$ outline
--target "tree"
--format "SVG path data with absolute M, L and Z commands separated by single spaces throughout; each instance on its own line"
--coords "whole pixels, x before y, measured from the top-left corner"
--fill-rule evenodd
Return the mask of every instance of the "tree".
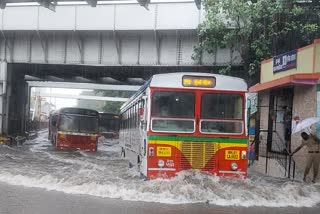
M 93 100 L 89 100 L 79 99 L 77 102 L 77 107 L 89 109 L 91 109 L 101 112 L 99 111 L 103 111 L 103 108 L 105 104 L 105 101 Z M 100 92 L 93 90 L 94 91 L 89 90 L 91 91 L 83 91 L 82 90 L 81 95 L 92 96 L 102 96 L 102 92 Z
M 106 101 L 105 104 L 102 109 L 103 109 L 104 112 L 112 113 L 116 113 L 117 115 L 120 111 L 120 108 L 123 103 L 124 102 Z M 129 91 L 104 91 L 102 92 L 104 96 L 113 97 L 121 97 L 128 98 L 132 96 L 135 92 Z
M 320 37 L 320 8 L 318 0 L 311 3 L 299 4 L 294 0 L 258 0 L 254 3 L 244 0 L 204 0 L 203 4 L 206 14 L 204 22 L 200 24 L 198 29 L 200 40 L 199 45 L 195 47 L 194 60 L 200 60 L 201 56 L 204 51 L 214 55 L 217 47 L 229 47 L 239 52 L 243 62 L 243 71 L 241 77 L 246 78 L 250 85 L 258 81 L 260 62 L 265 59 L 286 51 L 298 48 L 311 43 L 315 38 Z M 231 65 L 227 65 L 225 69 L 220 70 L 220 73 L 231 74 Z
M 103 112 L 112 113 L 118 114 L 120 112 L 120 108 L 123 103 L 124 102 L 112 101 L 107 101 L 87 100 L 78 100 L 77 107 L 92 109 Z M 94 95 L 104 97 L 102 96 L 113 97 L 119 97 L 128 98 L 135 92 L 129 91 L 110 91 L 94 90 L 92 91 L 84 91 L 80 94 L 83 95 Z

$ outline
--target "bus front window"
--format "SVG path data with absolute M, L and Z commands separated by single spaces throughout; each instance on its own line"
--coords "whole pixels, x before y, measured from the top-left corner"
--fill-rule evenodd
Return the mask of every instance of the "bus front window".
M 162 132 L 174 132 L 193 133 L 195 128 L 195 122 L 194 118 L 195 112 L 195 94 L 191 92 L 167 91 L 154 91 L 152 98 L 152 108 L 151 112 L 152 118 L 152 124 L 151 126 L 153 131 Z
M 98 130 L 98 118 L 94 117 L 86 116 L 78 116 L 74 115 L 62 114 L 61 116 L 60 114 L 59 126 L 59 130 L 62 131 L 71 132 L 90 133 L 96 133 Z
M 62 114 L 60 115 L 59 126 L 59 130 L 61 131 L 74 132 L 78 132 L 79 130 L 79 117 L 72 115 Z
M 111 119 L 100 119 L 100 131 L 103 132 L 115 132 L 119 131 L 119 120 Z
M 79 131 L 82 133 L 97 133 L 98 131 L 98 118 L 94 117 L 84 116 L 85 117 L 81 117 L 80 122 L 80 126 Z
M 224 134 L 239 134 L 243 133 L 243 97 L 239 94 L 221 94 L 223 93 L 216 94 L 210 93 L 206 93 L 202 95 L 201 104 L 201 111 L 200 130 L 202 133 L 217 134 L 219 133 Z

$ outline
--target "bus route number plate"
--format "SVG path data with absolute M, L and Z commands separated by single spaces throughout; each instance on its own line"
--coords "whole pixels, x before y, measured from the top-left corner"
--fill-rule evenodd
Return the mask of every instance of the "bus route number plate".
M 157 156 L 162 157 L 171 157 L 171 147 L 157 147 Z
M 240 151 L 236 150 L 226 150 L 225 153 L 225 159 L 228 160 L 239 160 L 240 158 Z

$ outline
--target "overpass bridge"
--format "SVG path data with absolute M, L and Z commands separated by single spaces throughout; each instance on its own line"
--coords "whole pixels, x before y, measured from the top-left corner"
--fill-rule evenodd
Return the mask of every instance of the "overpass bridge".
M 1 32 L 0 59 L 9 63 L 71 64 L 82 65 L 115 66 L 195 66 L 199 65 L 222 66 L 230 62 L 236 66 L 241 64 L 239 53 L 229 48 L 217 50 L 216 54 L 211 56 L 204 53 L 200 63 L 192 61 L 193 48 L 199 41 L 196 29 L 204 17 L 204 12 L 196 7 L 193 1 L 150 4 L 147 10 L 136 3 L 118 4 L 102 4 L 93 8 L 88 5 L 66 5 L 56 6 L 55 12 L 40 6 L 23 6 L 7 7 L 0 11 L 0 26 Z
M 94 7 L 87 4 L 55 5 L 54 12 L 44 5 L 5 5 L 5 9 L 0 10 L 0 113 L 1 117 L 0 126 L 0 133 L 11 134 L 17 132 L 23 132 L 25 125 L 25 118 L 28 113 L 30 82 L 35 81 L 42 81 L 42 85 L 55 83 L 65 85 L 66 82 L 96 84 L 97 88 L 101 85 L 107 85 L 112 88 L 123 85 L 142 85 L 134 79 L 146 80 L 154 74 L 158 73 L 184 71 L 201 72 L 216 72 L 218 68 L 230 63 L 236 68 L 241 69 L 242 61 L 238 52 L 231 47 L 223 49 L 218 48 L 214 55 L 203 53 L 200 62 L 196 62 L 192 59 L 193 49 L 199 40 L 196 28 L 202 21 L 204 17 L 204 11 L 197 8 L 193 0 L 179 1 L 152 3 L 148 4 L 148 10 L 135 1 L 100 2 Z

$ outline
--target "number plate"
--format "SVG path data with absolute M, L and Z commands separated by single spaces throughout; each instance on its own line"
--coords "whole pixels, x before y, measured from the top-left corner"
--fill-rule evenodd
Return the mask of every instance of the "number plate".
M 225 153 L 225 159 L 228 160 L 240 160 L 240 151 L 236 150 L 226 150 Z
M 157 147 L 157 156 L 162 157 L 171 157 L 171 147 Z

